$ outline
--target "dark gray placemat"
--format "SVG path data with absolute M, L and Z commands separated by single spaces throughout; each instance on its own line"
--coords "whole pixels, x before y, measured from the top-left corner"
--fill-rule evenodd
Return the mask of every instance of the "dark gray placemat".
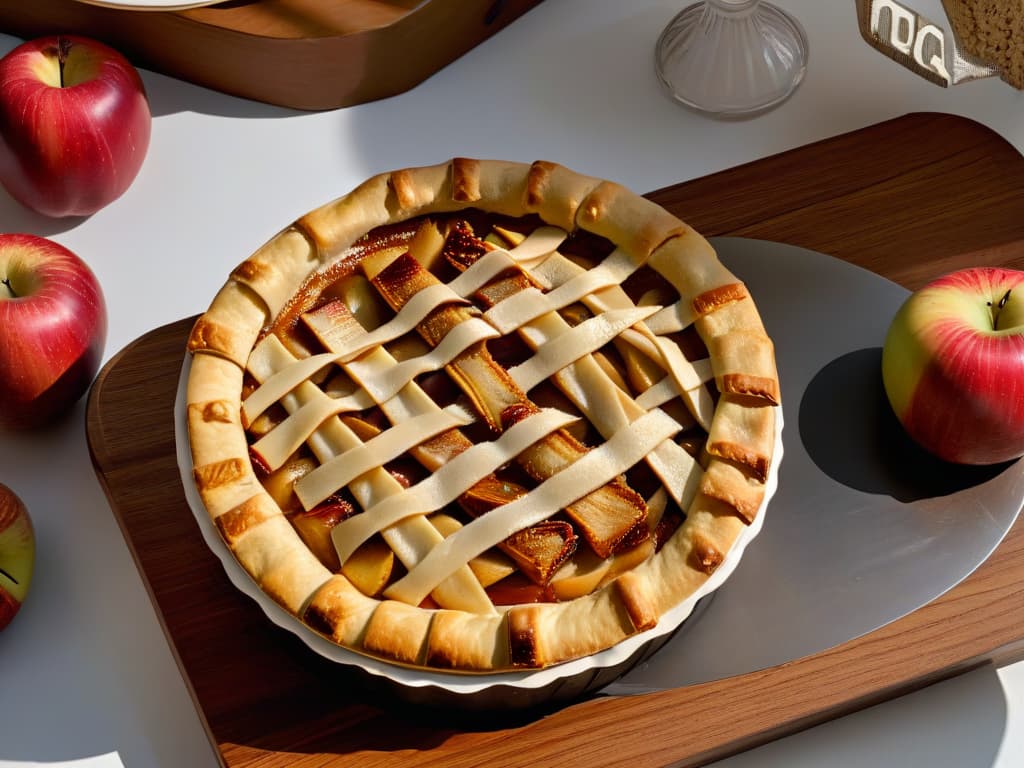
M 760 533 L 729 580 L 710 598 L 710 602 L 661 651 L 603 691 L 617 695 L 665 689 L 742 674 L 813 654 L 872 631 L 932 601 L 970 574 L 995 548 L 1015 520 L 1024 499 L 1024 461 L 990 467 L 959 467 L 932 458 L 908 439 L 889 408 L 880 379 L 881 348 L 891 319 L 909 291 L 871 272 L 823 254 L 783 244 L 737 238 L 717 238 L 712 241 L 722 260 L 748 285 L 776 347 L 785 418 L 779 485 Z

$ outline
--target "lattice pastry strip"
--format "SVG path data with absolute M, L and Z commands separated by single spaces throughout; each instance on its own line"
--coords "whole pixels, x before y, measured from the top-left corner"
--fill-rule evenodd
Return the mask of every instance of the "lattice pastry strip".
M 498 481 L 491 473 L 537 440 L 573 421 L 574 417 L 548 409 L 534 414 L 504 433 L 497 442 L 509 445 L 475 444 L 453 427 L 433 440 L 431 435 L 409 450 L 433 474 L 419 484 L 391 496 L 359 515 L 340 522 L 331 533 L 339 558 L 344 561 L 372 535 L 410 515 L 431 513 L 462 499 L 474 514 L 495 505 L 496 488 L 500 490 L 499 501 L 507 502 L 527 493 L 510 481 Z M 572 530 L 565 524 L 552 524 L 540 529 L 527 527 L 521 536 L 513 536 L 501 545 L 532 579 L 544 583 L 571 552 Z M 345 306 L 336 301 L 302 317 L 324 347 L 333 351 L 362 328 Z M 392 396 L 377 403 L 392 424 L 399 425 L 445 412 L 412 380 Z M 345 467 L 333 459 L 296 482 L 295 493 L 308 510 L 345 485 Z M 382 346 L 341 367 L 358 383 L 363 384 L 388 376 L 400 363 Z
M 340 558 L 344 560 L 351 556 L 355 549 L 373 535 L 403 520 L 443 509 L 486 477 L 497 470 L 530 445 L 568 424 L 574 417 L 554 409 L 543 409 L 512 426 L 495 441 L 478 443 L 452 459 L 427 478 L 405 490 L 380 501 L 361 514 L 348 518 L 334 527 L 332 534 Z M 537 519 L 521 518 L 519 527 L 512 529 L 469 557 L 467 561 L 488 547 L 496 545 L 521 529 L 540 522 L 552 514 L 550 509 Z M 492 511 L 486 519 L 495 517 Z M 466 528 L 474 526 L 472 521 Z
M 551 309 L 522 323 L 516 330 L 534 352 L 532 357 L 508 371 L 512 378 L 526 393 L 542 381 L 552 379 L 607 440 L 646 412 L 613 381 L 592 355 L 608 343 L 657 311 L 658 307 L 636 307 L 627 297 L 618 302 L 623 309 L 608 309 L 573 326 L 557 311 L 564 308 L 563 299 L 552 299 L 556 292 L 544 294 Z M 645 458 L 677 504 L 685 508 L 696 491 L 699 474 L 694 472 L 696 462 L 682 447 L 669 439 L 650 451 Z M 535 291 L 528 274 L 517 264 L 514 273 L 479 289 L 476 296 L 488 308 L 485 319 L 493 308 L 508 305 L 515 297 Z M 488 248 L 486 244 L 463 233 L 448 240 L 456 245 L 445 249 L 448 259 L 460 269 L 469 270 L 489 253 L 477 258 L 476 252 Z M 671 358 L 673 368 L 696 372 L 680 354 Z M 694 375 L 689 382 L 690 389 L 700 387 L 704 381 Z M 510 254 L 514 259 L 530 241 L 529 237 Z M 581 279 L 581 273 L 577 277 L 562 283 L 559 289 Z M 603 262 L 602 266 L 617 258 L 617 252 Z M 586 301 L 588 294 L 578 295 L 578 300 Z M 578 287 L 567 295 L 575 297 Z M 468 240 L 469 247 L 458 248 Z
M 527 495 L 480 518 L 436 547 L 406 576 L 387 589 L 385 595 L 416 605 L 461 562 L 465 562 L 501 541 L 523 526 L 539 522 L 558 510 L 566 508 L 579 498 L 581 492 L 590 493 L 608 483 L 642 460 L 653 449 L 678 431 L 678 423 L 660 411 L 651 411 L 633 422 L 599 447 L 591 450 L 561 471 L 544 481 Z
M 398 315 L 389 323 L 376 329 L 374 333 L 361 335 L 350 344 L 340 345 L 337 352 L 321 354 L 306 358 L 277 372 L 262 383 L 260 387 L 246 398 L 243 404 L 243 414 L 249 423 L 300 383 L 311 378 L 319 371 L 330 364 L 350 360 L 364 352 L 401 336 L 416 327 L 430 311 L 443 301 L 460 302 L 462 298 L 443 283 L 436 283 L 408 303 Z M 498 335 L 491 329 L 476 325 L 472 329 L 480 339 Z M 403 382 L 391 388 L 396 392 Z M 407 380 L 411 380 L 416 374 L 411 372 Z
M 391 548 L 407 567 L 412 567 L 442 541 L 442 537 L 424 517 L 413 517 L 387 530 L 384 534 Z M 435 596 L 438 603 L 443 606 L 479 612 L 493 611 L 492 603 L 466 565 L 452 574 L 453 583 L 439 583 Z M 309 439 L 312 448 L 323 464 L 338 455 L 361 444 L 359 438 L 336 417 L 324 422 Z M 349 487 L 364 508 L 371 507 L 380 500 L 402 492 L 402 486 L 380 466 L 354 481 Z M 258 380 L 265 380 L 281 369 L 295 362 L 295 358 L 278 342 L 271 341 L 262 347 L 264 354 L 250 357 L 249 370 Z M 287 410 L 297 410 L 307 401 L 328 396 L 313 383 L 306 381 L 284 396 L 281 402 Z
M 641 265 L 623 251 L 616 251 L 594 268 L 581 273 L 546 293 L 534 288 L 524 290 L 507 298 L 486 311 L 483 318 L 503 334 L 511 333 L 524 324 L 544 314 L 562 309 L 604 288 L 620 284 Z
M 515 384 L 505 369 L 496 363 L 485 346 L 480 345 L 457 357 L 446 370 L 472 402 L 481 416 L 493 429 L 500 431 L 536 410 L 535 406 Z M 641 497 L 620 480 L 613 479 L 578 497 L 563 509 L 577 525 L 593 550 L 602 556 L 607 556 L 644 520 L 646 511 Z M 435 282 L 436 278 L 409 256 L 399 256 L 385 265 L 373 263 L 366 267 L 367 275 L 388 303 L 397 309 L 423 288 Z M 542 439 L 516 457 L 516 462 L 539 480 L 545 480 L 586 453 L 586 449 L 568 433 L 561 430 Z M 444 305 L 437 308 L 417 329 L 431 345 L 437 345 L 451 329 L 472 315 L 460 306 Z
M 547 518 L 553 512 L 570 506 L 582 496 L 608 483 L 638 461 L 650 455 L 657 445 L 679 430 L 678 424 L 662 413 L 657 412 L 636 418 L 637 432 L 642 435 L 646 424 L 660 419 L 662 439 L 653 446 L 640 442 L 631 445 L 636 455 L 623 448 L 607 476 L 595 475 L 594 468 L 600 465 L 599 452 L 588 453 L 560 473 L 548 478 L 535 492 L 481 518 L 447 540 L 448 544 L 435 549 L 434 560 L 418 566 L 405 578 L 389 589 L 389 594 L 402 596 L 411 602 L 418 602 L 447 572 L 438 575 L 438 571 L 458 566 L 460 552 L 467 561 L 524 527 Z M 386 509 L 372 508 L 361 516 L 342 523 L 335 528 L 343 560 L 368 536 L 407 516 L 432 511 L 432 507 L 424 504 L 425 499 L 450 501 L 478 479 L 472 476 L 466 486 L 450 490 L 447 498 L 433 493 L 409 494 L 417 503 L 406 504 L 396 497 L 386 502 Z M 619 423 L 611 431 L 621 444 L 626 441 L 632 430 Z M 461 326 L 449 324 L 445 333 L 434 335 L 438 348 Z M 415 265 L 403 264 L 403 281 L 412 282 L 408 273 L 417 271 Z M 607 443 L 604 451 L 615 457 L 614 443 Z M 544 498 L 546 493 L 548 497 L 547 505 L 537 505 L 534 498 Z M 433 476 L 433 481 L 448 477 L 443 470 Z M 360 529 L 357 537 L 349 533 L 356 526 Z M 431 283 L 427 282 L 418 289 L 430 288 Z M 425 481 L 417 491 L 432 484 Z M 459 319 L 464 323 L 471 321 L 472 317 Z M 395 299 L 398 310 L 404 305 Z M 584 485 L 583 478 L 588 478 L 590 486 Z M 382 279 L 378 272 L 375 277 L 379 283 Z M 356 366 L 353 362 L 348 367 L 350 371 Z M 392 265 L 382 266 L 382 272 Z M 549 324 L 555 319 L 548 316 Z
M 643 394 L 653 383 L 634 379 L 634 383 L 641 392 L 638 402 L 645 409 L 657 406 L 677 396 L 681 398 L 703 429 L 709 429 L 715 405 L 707 391 L 701 384 L 709 380 L 710 360 L 688 361 L 670 342 L 651 331 L 650 322 L 664 313 L 665 307 L 651 318 L 636 324 L 622 333 L 615 342 L 631 368 L 646 363 L 655 363 L 658 373 L 666 375 L 658 380 L 665 390 L 658 400 L 642 401 Z M 537 265 L 531 273 L 547 290 L 556 289 L 586 272 L 583 268 L 556 251 Z M 581 303 L 593 311 L 600 313 L 634 306 L 633 302 L 618 283 L 601 288 L 581 297 Z M 681 299 L 672 306 L 683 305 Z M 670 330 L 681 330 L 686 326 L 681 326 Z M 639 357 L 632 353 L 633 349 L 640 353 Z

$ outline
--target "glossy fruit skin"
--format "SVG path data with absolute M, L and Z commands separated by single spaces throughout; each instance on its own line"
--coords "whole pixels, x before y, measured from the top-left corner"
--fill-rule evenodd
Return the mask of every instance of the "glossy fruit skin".
M 885 339 L 882 361 L 883 384 L 894 412 L 912 438 L 930 453 L 950 463 L 984 465 L 1001 463 L 1024 455 L 1024 271 L 980 266 L 947 274 L 913 293 L 896 313 Z
M 121 54 L 96 40 L 63 34 L 26 41 L 0 59 L 0 182 L 15 199 L 29 208 L 51 217 L 91 215 L 121 196 L 136 178 L 148 149 L 151 130 L 151 116 L 144 86 L 137 70 Z
M 0 631 L 8 626 L 18 612 L 28 592 L 34 568 L 35 550 L 34 530 L 26 507 L 17 495 L 7 486 L 0 484 Z
M 54 241 L 28 234 L 0 234 L 0 282 L 0 311 L 0 427 L 11 429 L 30 429 L 49 423 L 68 410 L 88 389 L 100 365 L 107 334 L 107 311 L 101 288 L 93 272 L 78 256 Z

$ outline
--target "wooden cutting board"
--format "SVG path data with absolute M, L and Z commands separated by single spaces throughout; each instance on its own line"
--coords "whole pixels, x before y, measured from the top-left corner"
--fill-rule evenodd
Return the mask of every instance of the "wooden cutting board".
M 696 765 L 717 759 L 987 663 L 998 664 L 1024 656 L 1024 523 L 1018 522 L 992 556 L 970 577 L 939 599 L 888 626 L 823 653 L 747 675 L 628 699 L 597 698 L 549 712 L 459 723 L 438 713 L 413 712 L 364 687 L 351 672 L 320 658 L 289 633 L 271 625 L 253 602 L 232 588 L 215 556 L 206 548 L 185 501 L 175 460 L 172 409 L 190 318 L 148 332 L 114 357 L 100 373 L 88 399 L 87 430 L 95 466 L 212 740 L 226 766 L 527 766 L 567 764 L 630 766 Z M 1024 158 L 992 131 L 962 118 L 935 114 L 914 114 L 656 192 L 650 196 L 707 235 L 739 235 L 791 243 L 847 259 L 914 289 L 933 276 L 964 265 L 1000 264 L 1024 270 Z
M 0 0 L 0 30 L 26 38 L 61 33 L 76 33 L 102 40 L 128 56 L 134 64 L 223 92 L 276 105 L 308 110 L 332 109 L 391 96 L 410 89 L 511 23 L 542 0 L 236 0 L 193 9 L 145 11 L 91 4 L 80 0 Z

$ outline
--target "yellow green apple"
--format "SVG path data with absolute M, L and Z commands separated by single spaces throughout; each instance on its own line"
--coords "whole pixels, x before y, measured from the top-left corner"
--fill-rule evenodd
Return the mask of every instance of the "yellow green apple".
M 883 346 L 882 367 L 883 384 L 893 410 L 911 437 L 928 452 L 951 463 L 983 465 L 1001 463 L 1024 455 L 1024 271 L 993 267 L 974 267 L 946 274 L 911 294 L 893 318 Z
M 8 625 L 20 608 L 28 592 L 34 567 L 35 549 L 34 531 L 28 511 L 19 497 L 7 486 L 0 484 L 0 631 Z

